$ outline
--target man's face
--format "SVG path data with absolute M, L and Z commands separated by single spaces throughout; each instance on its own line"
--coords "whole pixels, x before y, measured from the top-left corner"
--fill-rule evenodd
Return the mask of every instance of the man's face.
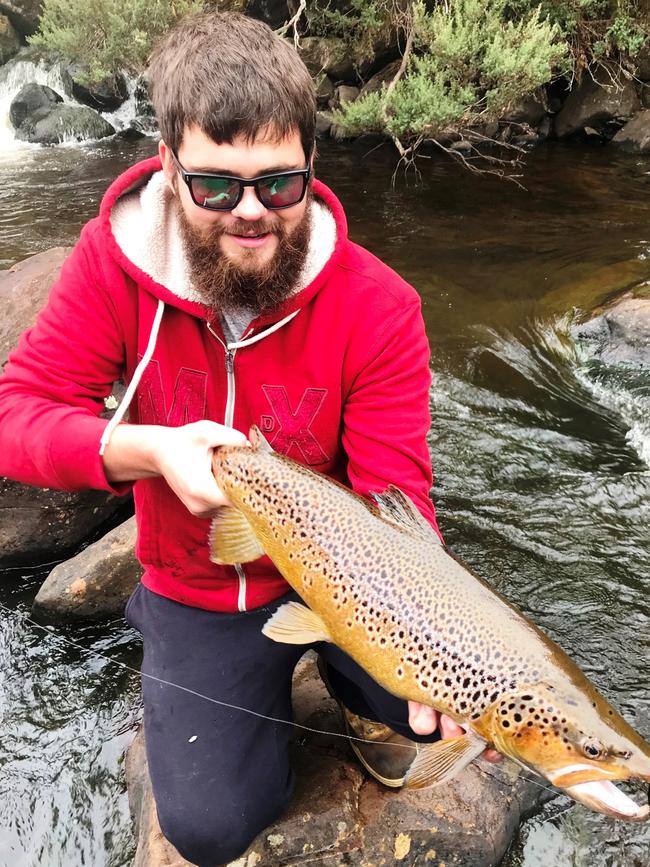
M 240 284 L 282 280 L 283 266 L 293 265 L 294 273 L 303 264 L 308 240 L 308 194 L 298 204 L 279 210 L 267 209 L 259 199 L 253 187 L 245 187 L 241 200 L 233 210 L 224 212 L 212 211 L 196 205 L 165 143 L 160 142 L 160 154 L 165 175 L 176 195 L 184 238 L 193 272 L 208 293 L 214 295 L 215 306 L 236 302 L 267 306 L 267 297 L 233 299 L 228 297 L 228 286 L 223 296 L 223 279 L 230 284 L 235 279 L 234 292 L 241 294 Z M 232 143 L 217 144 L 195 126 L 185 131 L 177 156 L 186 171 L 201 171 L 250 178 L 260 175 L 305 168 L 307 164 L 298 132 L 282 140 L 261 136 L 250 142 L 238 136 Z M 279 303 L 282 298 L 270 298 L 271 302 Z

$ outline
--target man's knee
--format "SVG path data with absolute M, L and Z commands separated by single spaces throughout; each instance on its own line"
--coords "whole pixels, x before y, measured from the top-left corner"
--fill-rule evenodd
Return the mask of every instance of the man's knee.
M 165 837 L 187 861 L 200 867 L 219 867 L 237 859 L 246 851 L 256 836 L 275 820 L 283 812 L 289 797 L 272 805 L 267 802 L 251 806 L 232 803 L 223 809 L 217 804 L 191 814 L 181 806 L 178 810 L 158 808 L 159 823 Z

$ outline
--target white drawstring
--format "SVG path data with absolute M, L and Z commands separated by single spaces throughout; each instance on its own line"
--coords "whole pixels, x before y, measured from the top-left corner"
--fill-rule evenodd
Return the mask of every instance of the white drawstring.
M 132 400 L 138 385 L 154 351 L 165 305 L 162 300 L 158 300 L 158 304 L 146 350 L 141 360 L 137 366 L 131 381 L 122 400 L 113 417 L 106 427 L 100 441 L 100 456 L 104 454 L 105 449 L 109 442 L 113 432 L 122 420 Z
M 227 350 L 233 350 L 251 345 L 264 338 L 276 331 L 296 316 L 301 311 L 298 309 L 273 325 L 267 329 L 249 338 L 227 344 Z

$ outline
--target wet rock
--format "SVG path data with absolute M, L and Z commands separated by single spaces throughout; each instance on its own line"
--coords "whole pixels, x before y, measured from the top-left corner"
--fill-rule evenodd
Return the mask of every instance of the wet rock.
M 0 15 L 0 65 L 4 64 L 17 54 L 21 46 L 21 38 L 9 19 L 4 15 Z
M 71 140 L 81 141 L 102 139 L 115 133 L 115 128 L 98 113 L 89 107 L 61 104 L 52 108 L 45 116 L 41 116 L 39 112 L 26 118 L 16 132 L 16 138 L 28 142 L 49 145 L 54 145 Z
M 141 118 L 146 117 L 151 118 L 155 118 L 155 111 L 150 99 L 146 82 L 144 76 L 140 76 L 136 82 L 134 91 L 135 109 L 136 118 Z
M 131 498 L 119 498 L 101 491 L 69 492 L 37 488 L 0 477 L 0 565 L 31 563 L 57 558 L 79 547 L 82 542 L 122 511 L 132 511 Z M 55 248 L 29 258 L 6 271 L 0 272 L 0 306 L 4 314 L 0 319 L 0 366 L 4 367 L 9 352 L 16 344 L 22 332 L 33 324 L 38 312 L 44 305 L 51 286 L 57 278 L 62 264 L 69 251 L 65 248 Z
M 119 108 L 128 97 L 128 87 L 125 77 L 119 73 L 92 84 L 85 83 L 83 79 L 83 70 L 75 64 L 68 67 L 72 82 L 72 94 L 77 101 L 98 111 L 111 112 Z
M 230 867 L 277 867 L 281 865 L 347 865 L 353 867 L 396 867 L 428 863 L 475 867 L 496 867 L 521 822 L 553 795 L 525 779 L 526 774 L 507 761 L 498 766 L 480 762 L 471 766 L 450 784 L 433 789 L 413 791 L 387 789 L 368 777 L 350 756 L 345 740 L 332 735 L 300 732 L 292 756 L 298 779 L 293 800 L 284 816 L 258 836 L 243 856 L 231 863 Z M 184 867 L 188 865 L 162 836 L 158 825 L 147 772 L 142 737 L 140 733 L 128 753 L 126 767 L 130 803 L 138 844 L 133 867 Z M 313 654 L 304 656 L 294 675 L 294 711 L 297 722 L 327 732 L 341 732 L 339 710 L 325 691 L 316 673 Z
M 573 338 L 589 347 L 590 356 L 605 365 L 631 368 L 638 370 L 650 370 L 650 284 L 643 284 L 634 290 L 627 292 L 606 306 L 595 311 L 589 319 L 572 327 Z
M 0 13 L 7 15 L 20 34 L 25 35 L 30 35 L 36 32 L 38 28 L 43 2 L 43 0 L 0 0 Z
M 30 116 L 34 119 L 47 116 L 54 106 L 63 101 L 61 96 L 51 88 L 32 82 L 23 86 L 11 102 L 9 112 L 11 122 L 16 129 Z
M 585 74 L 580 83 L 569 95 L 555 122 L 555 130 L 558 137 L 563 138 L 581 131 L 586 127 L 591 127 L 608 137 L 642 107 L 633 82 L 599 67 L 592 75 Z
M 48 576 L 36 595 L 32 609 L 35 616 L 50 621 L 75 619 L 96 620 L 122 615 L 127 601 L 144 571 L 135 557 L 136 527 L 134 516 L 109 532 L 98 541 L 90 545 L 74 557 L 58 565 Z
M 614 137 L 612 141 L 616 144 L 623 150 L 633 153 L 650 153 L 650 110 L 646 110 L 639 113 L 620 130 Z
M 291 18 L 295 10 L 289 8 L 290 4 L 285 0 L 246 0 L 244 8 L 245 14 L 249 16 L 263 21 L 273 29 L 279 29 L 285 22 Z

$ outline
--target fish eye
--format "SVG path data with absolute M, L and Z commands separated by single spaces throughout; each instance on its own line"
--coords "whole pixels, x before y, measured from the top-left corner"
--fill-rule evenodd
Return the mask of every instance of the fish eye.
M 605 751 L 602 745 L 597 740 L 585 738 L 580 745 L 583 752 L 588 758 L 597 760 L 603 757 Z

